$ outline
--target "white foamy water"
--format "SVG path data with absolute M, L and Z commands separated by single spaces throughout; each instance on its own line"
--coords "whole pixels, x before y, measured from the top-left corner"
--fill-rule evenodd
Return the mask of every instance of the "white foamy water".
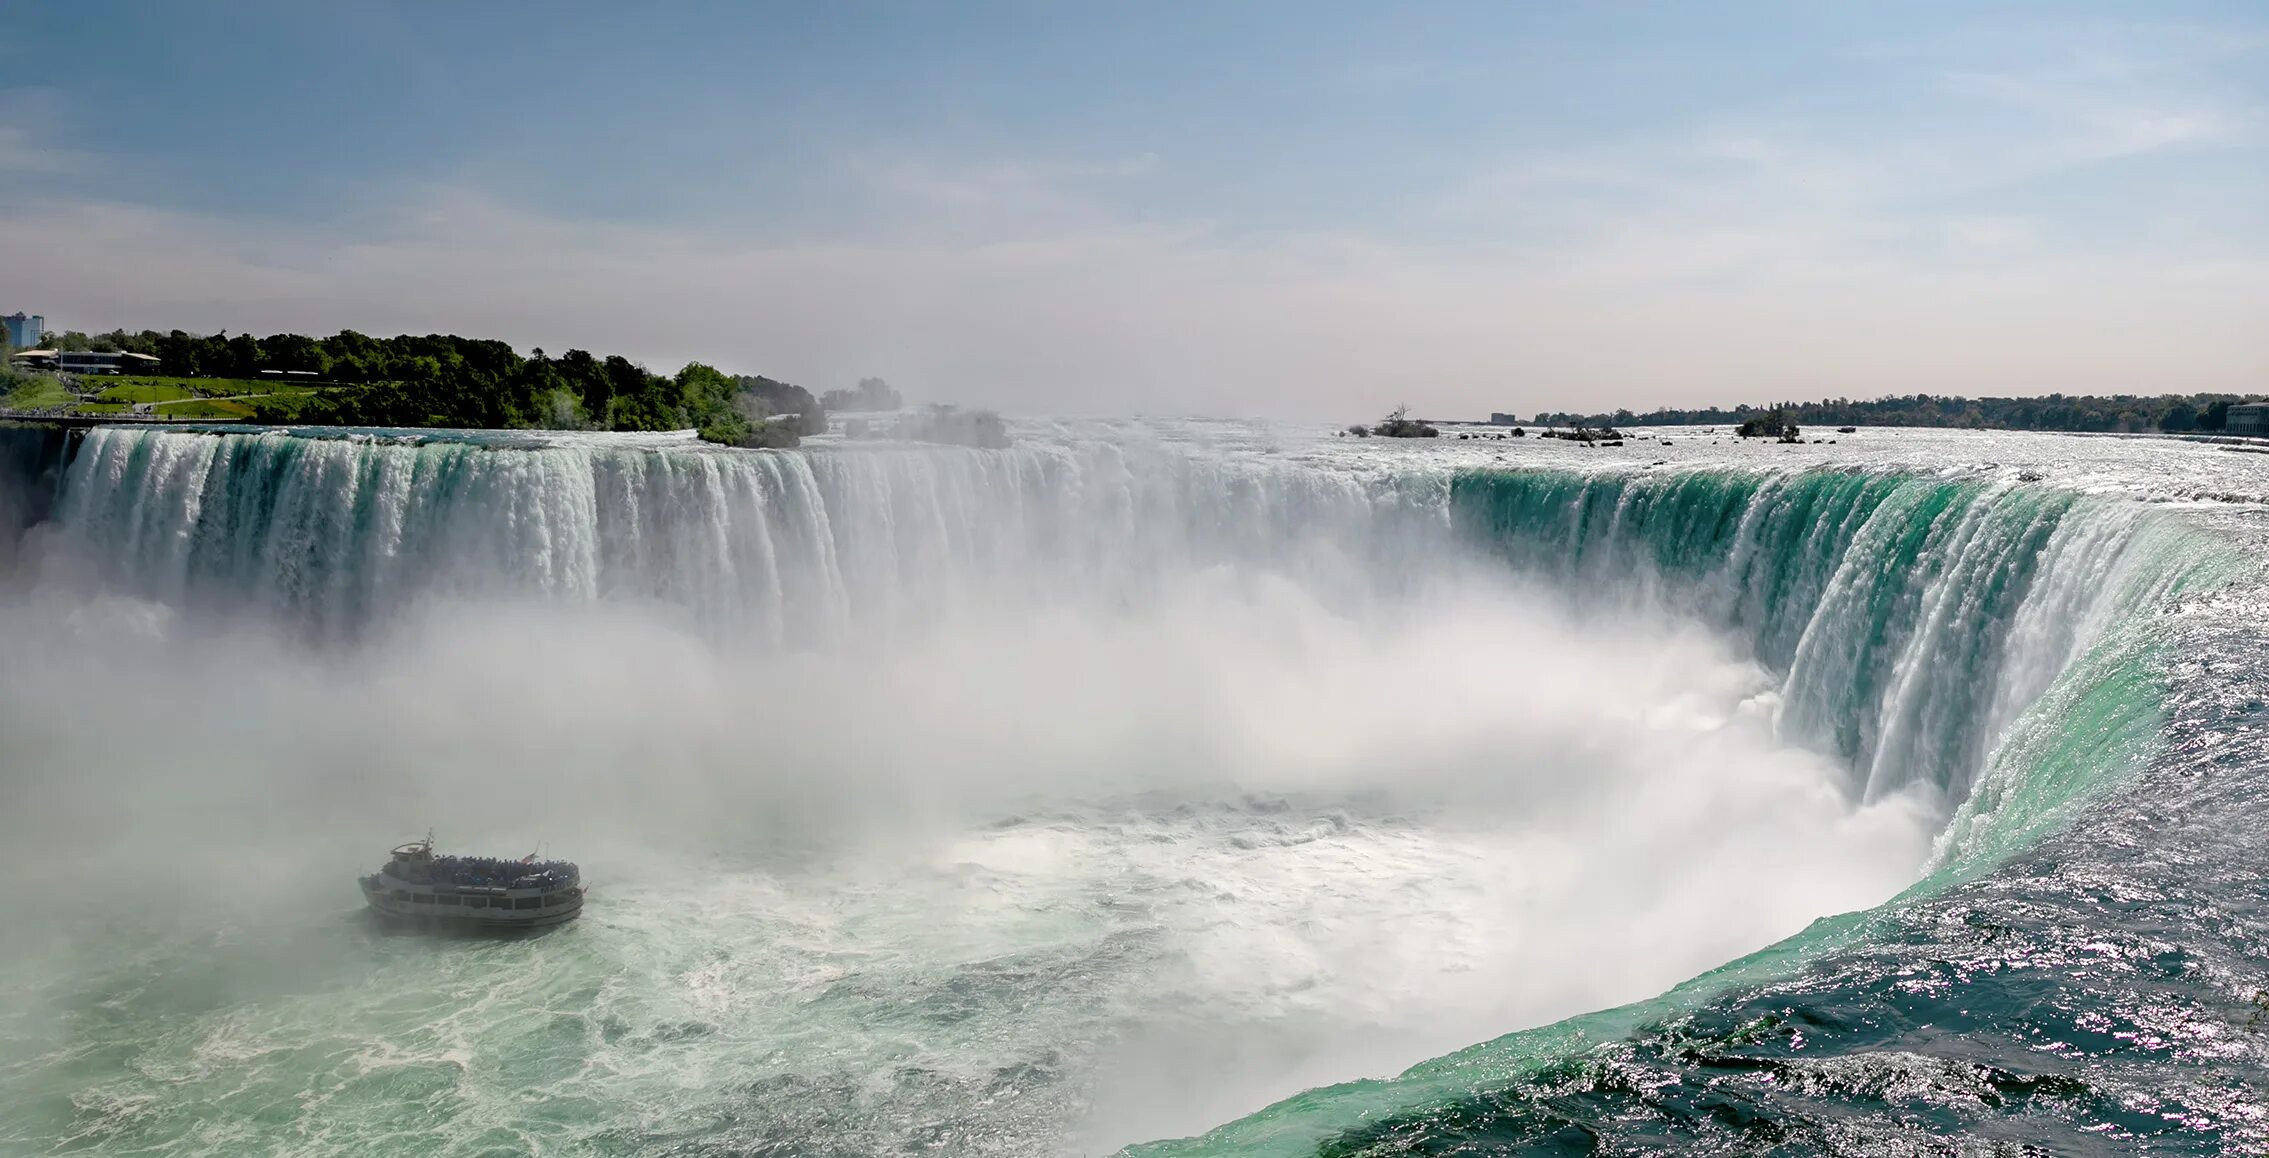
M 1942 782 L 1893 776 L 1880 742 L 1864 767 L 1778 731 L 1790 695 L 1741 633 L 1706 624 L 1688 599 L 1595 600 L 1528 585 L 1451 533 L 1449 470 L 1492 463 L 1499 448 L 1292 446 L 1270 432 L 1080 429 L 1003 454 L 834 449 L 787 457 L 596 442 L 497 450 L 126 433 L 91 441 L 1 611 L 0 724 L 10 802 L 0 863 L 23 886 L 0 904 L 12 948 L 0 957 L 0 1147 L 335 1153 L 1067 1153 L 1192 1132 L 1305 1087 L 1398 1069 L 1502 1031 L 1637 998 L 1915 880 L 1950 805 Z M 504 943 L 383 936 L 360 921 L 352 874 L 430 824 L 448 844 L 576 858 L 596 888 L 585 918 L 553 934 Z M 2021 663 L 1958 648 L 1951 628 L 1872 650 L 1790 639 L 1804 664 L 1881 685 L 1879 718 L 1936 737 L 1917 682 L 1957 661 L 1992 711 L 2013 717 L 2084 639 L 2085 593 L 2055 585 L 2049 612 L 2012 596 Z M 1929 544 L 1948 580 L 1917 621 L 1946 621 L 1993 576 L 1995 507 L 1972 498 Z M 2119 525 L 2052 521 L 2040 540 L 2082 564 L 2123 558 Z M 1823 551 L 1828 608 L 1866 605 L 1842 547 Z

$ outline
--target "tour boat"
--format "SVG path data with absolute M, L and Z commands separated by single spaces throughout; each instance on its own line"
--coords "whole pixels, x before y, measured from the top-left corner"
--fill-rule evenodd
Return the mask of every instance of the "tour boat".
M 537 928 L 565 923 L 579 916 L 584 899 L 578 866 L 569 862 L 463 856 L 436 856 L 431 836 L 393 848 L 390 860 L 377 872 L 359 878 L 368 906 L 385 919 L 438 929 L 501 930 Z

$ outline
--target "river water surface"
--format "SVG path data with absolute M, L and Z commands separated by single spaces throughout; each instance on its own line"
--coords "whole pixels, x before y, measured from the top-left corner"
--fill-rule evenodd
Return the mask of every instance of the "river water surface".
M 1902 1154 L 1937 1143 L 2210 1153 L 2268 1145 L 2269 885 L 2263 874 L 2261 563 L 2269 458 L 2162 440 L 1876 430 L 1788 448 L 1675 429 L 1615 450 L 1531 439 L 1357 440 L 1286 425 L 1030 421 L 1006 452 L 814 440 L 801 452 L 729 452 L 674 437 L 93 430 L 82 441 L 0 429 L 0 871 L 0 1152 L 388 1154 L 1375 1154 L 1700 1150 Z M 582 920 L 507 942 L 391 936 L 361 915 L 353 877 L 430 826 L 447 849 L 576 859 L 594 890 Z

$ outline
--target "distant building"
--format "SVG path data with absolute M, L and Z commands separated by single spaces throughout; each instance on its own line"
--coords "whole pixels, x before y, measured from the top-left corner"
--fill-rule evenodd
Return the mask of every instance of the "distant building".
M 55 369 L 62 372 L 84 374 L 118 374 L 130 372 L 148 373 L 156 371 L 160 360 L 152 356 L 127 352 L 61 351 L 53 354 Z
M 40 346 L 45 329 L 45 321 L 43 317 L 20 312 L 0 318 L 0 327 L 4 327 L 7 345 L 17 349 L 28 349 Z
M 2269 401 L 2238 404 L 2229 407 L 2224 428 L 2225 433 L 2236 435 L 2269 436 Z
M 1493 425 L 1510 426 L 1521 425 L 1522 421 L 1517 415 L 1500 412 L 1492 412 L 1489 423 Z

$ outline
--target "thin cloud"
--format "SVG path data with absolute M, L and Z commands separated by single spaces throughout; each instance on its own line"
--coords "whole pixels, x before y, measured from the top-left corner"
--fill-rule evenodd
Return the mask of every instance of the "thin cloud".
M 1950 239 L 1961 245 L 1984 249 L 1999 249 L 2030 244 L 2036 239 L 2038 232 L 2037 224 L 2025 218 L 1993 217 L 1956 218 L 1946 223 L 1946 229 Z
M 44 146 L 27 130 L 9 126 L 0 126 L 0 174 L 60 175 L 81 172 L 86 166 L 86 160 L 82 154 L 73 151 Z
M 546 217 L 467 191 L 437 191 L 370 231 L 280 230 L 135 206 L 52 203 L 0 217 L 0 264 L 42 291 L 41 307 L 59 324 L 271 331 L 455 332 L 503 337 L 517 345 L 627 352 L 665 370 L 692 358 L 828 387 L 881 373 L 920 397 L 996 405 L 1016 411 L 1273 414 L 1339 421 L 1408 400 L 1430 414 L 1725 401 L 1814 393 L 2247 389 L 2269 375 L 2269 350 L 2251 306 L 2269 275 L 2260 255 L 2191 259 L 2146 254 L 2046 255 L 2024 264 L 1955 269 L 1873 261 L 1838 235 L 1751 229 L 1696 237 L 1633 229 L 1556 266 L 1323 235 L 1226 248 L 1192 232 L 1121 226 L 1067 229 L 1023 240 L 762 244 L 722 234 Z
M 2241 138 L 2250 118 L 2208 94 L 2156 91 L 2130 84 L 2110 85 L 2100 68 L 2039 73 L 1963 73 L 1947 77 L 1947 89 L 2031 119 L 2036 143 L 2027 151 L 2036 164 L 2062 166 L 2098 163 L 2182 148 L 2234 143 Z
M 20 177 L 83 174 L 94 168 L 92 155 L 53 143 L 55 128 L 65 117 L 65 105 L 61 95 L 48 88 L 0 89 L 0 174 Z
M 918 236 L 1000 240 L 1029 238 L 1054 232 L 1105 226 L 1115 218 L 1099 197 L 1159 172 L 1164 162 L 1153 152 L 1097 159 L 1037 159 L 949 160 L 905 152 L 872 152 L 850 156 L 841 162 L 844 182 L 864 204 L 863 224 L 896 237 Z

